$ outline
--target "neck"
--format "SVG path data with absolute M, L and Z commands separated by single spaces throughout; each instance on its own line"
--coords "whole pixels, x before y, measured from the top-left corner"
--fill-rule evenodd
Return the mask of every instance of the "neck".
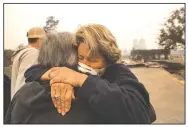
M 37 43 L 31 43 L 33 44 L 28 44 L 31 46 L 35 48 L 39 48 L 39 44 Z

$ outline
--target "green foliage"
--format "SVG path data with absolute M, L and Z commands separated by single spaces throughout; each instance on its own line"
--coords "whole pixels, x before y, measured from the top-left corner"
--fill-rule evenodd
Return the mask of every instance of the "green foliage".
M 160 34 L 158 38 L 158 42 L 157 43 L 162 46 L 164 46 L 164 49 L 170 50 L 168 49 L 174 49 L 178 47 L 176 46 L 184 46 L 185 44 L 184 33 L 185 35 L 185 10 L 184 8 L 180 8 L 180 9 L 173 11 L 169 18 L 167 20 L 164 24 L 164 27 L 160 30 Z

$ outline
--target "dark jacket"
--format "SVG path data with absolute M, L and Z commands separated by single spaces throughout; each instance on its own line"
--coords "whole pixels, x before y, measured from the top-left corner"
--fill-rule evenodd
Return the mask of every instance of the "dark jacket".
M 144 123 L 146 124 L 154 121 L 150 119 L 153 115 L 155 120 L 155 113 L 150 103 L 149 99 L 149 95 L 143 85 L 137 79 L 131 71 L 123 64 L 115 64 L 108 67 L 102 77 L 95 76 L 89 75 L 82 87 L 76 90 L 75 94 L 77 98 L 76 100 L 72 102 L 71 109 L 65 116 L 63 116 L 57 112 L 51 100 L 49 82 L 40 81 L 40 77 L 46 70 L 38 66 L 31 67 L 25 74 L 28 83 L 19 90 L 12 101 L 6 116 L 6 123 L 122 123 Z
M 10 97 L 11 93 L 11 81 L 9 77 L 4 74 L 4 117 L 5 117 L 7 110 L 11 99 L 11 95 Z

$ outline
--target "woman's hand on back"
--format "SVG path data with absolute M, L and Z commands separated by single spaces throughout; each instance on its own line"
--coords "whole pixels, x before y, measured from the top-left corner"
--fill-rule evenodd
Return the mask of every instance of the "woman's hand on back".
M 88 76 L 84 74 L 80 73 L 66 67 L 56 67 L 49 70 L 49 72 L 50 84 L 59 83 L 66 83 L 72 85 L 74 87 L 81 87 L 86 79 L 87 79 Z
M 54 71 L 59 69 L 57 68 L 59 67 L 53 67 L 53 69 L 50 69 L 46 72 L 39 78 L 42 80 L 50 80 L 50 79 L 49 75 L 52 70 Z
M 74 91 L 74 90 L 72 86 L 68 84 L 62 83 L 53 83 L 55 84 L 51 84 L 51 97 L 54 105 L 57 109 L 57 111 L 63 115 L 64 115 L 70 110 L 71 106 L 71 102 L 74 98 L 75 100 Z
M 71 102 L 74 98 L 75 100 L 74 91 L 73 87 L 81 87 L 84 82 L 87 78 L 88 76 L 84 74 L 82 74 L 71 69 L 64 67 L 53 67 L 41 76 L 41 80 L 50 80 L 51 90 L 51 95 L 54 106 L 58 109 L 56 110 L 63 115 L 64 115 L 70 110 L 71 106 Z

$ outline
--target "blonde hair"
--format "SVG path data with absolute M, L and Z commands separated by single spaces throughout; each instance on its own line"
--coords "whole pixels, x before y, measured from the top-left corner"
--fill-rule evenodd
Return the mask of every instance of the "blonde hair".
M 95 55 L 99 52 L 105 59 L 107 63 L 108 64 L 112 64 L 116 63 L 120 60 L 121 56 L 121 50 L 119 49 L 115 38 L 112 34 L 105 26 L 97 24 L 88 24 L 90 25 L 80 26 L 76 32 L 76 43 L 78 47 L 80 43 L 86 43 L 89 47 L 90 50 L 88 55 L 90 56 Z

